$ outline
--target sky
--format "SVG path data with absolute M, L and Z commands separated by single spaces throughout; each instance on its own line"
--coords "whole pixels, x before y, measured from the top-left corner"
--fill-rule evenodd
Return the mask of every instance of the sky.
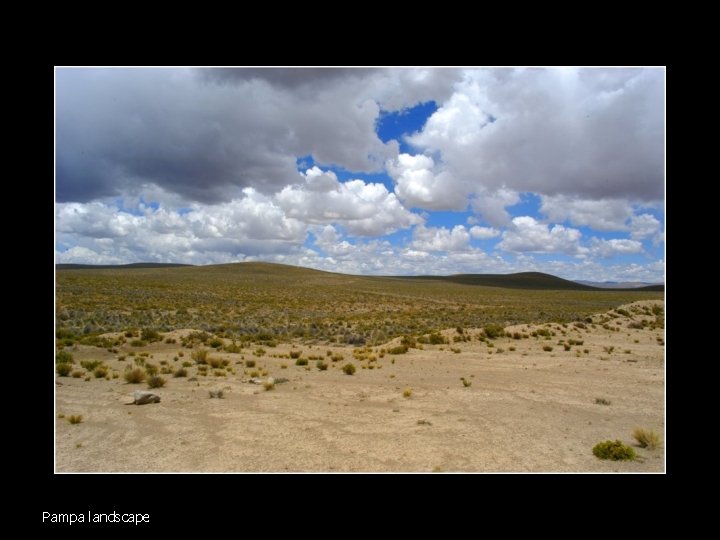
M 113 264 L 163 262 L 203 265 L 247 261 L 276 262 L 350 274 L 403 275 L 540 271 L 575 280 L 660 282 L 664 280 L 665 69 L 655 68 L 55 68 L 55 171 L 56 217 L 55 251 L 57 263 Z

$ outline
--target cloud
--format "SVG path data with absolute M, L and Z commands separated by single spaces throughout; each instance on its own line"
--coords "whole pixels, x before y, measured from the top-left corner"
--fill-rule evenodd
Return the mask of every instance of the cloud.
M 404 153 L 399 155 L 397 159 L 388 161 L 386 165 L 389 175 L 396 181 L 396 193 L 405 204 L 410 207 L 418 207 L 431 210 L 464 210 L 467 206 L 467 189 L 451 175 L 445 171 L 436 172 L 434 160 L 430 156 L 418 155 L 413 156 Z
M 628 239 L 613 239 L 607 240 L 603 239 L 593 238 L 590 244 L 590 252 L 593 256 L 605 258 L 610 258 L 621 255 L 635 254 L 643 252 L 643 247 L 640 241 Z
M 500 232 L 496 229 L 487 227 L 474 226 L 469 229 L 470 234 L 472 238 L 477 239 L 483 240 L 499 236 Z
M 471 201 L 472 208 L 478 214 L 482 216 L 485 221 L 494 226 L 500 227 L 504 227 L 511 224 L 511 217 L 507 208 L 520 202 L 520 197 L 517 192 L 503 188 L 491 193 L 484 190 L 480 190 Z
M 558 253 L 573 255 L 581 254 L 584 250 L 580 246 L 581 233 L 577 229 L 567 228 L 561 225 L 550 226 L 539 222 L 530 216 L 521 216 L 512 219 L 513 228 L 503 232 L 501 242 L 496 246 L 500 249 L 509 252 Z
M 630 229 L 631 231 L 630 236 L 632 239 L 641 240 L 659 233 L 661 225 L 659 220 L 650 214 L 643 214 L 638 216 L 634 216 L 630 221 Z
M 663 198 L 664 159 L 664 69 L 536 69 L 468 70 L 464 82 L 456 85 L 454 94 L 430 117 L 422 131 L 407 139 L 424 153 L 439 153 L 448 173 L 473 187 L 473 191 L 508 189 L 519 192 L 532 192 L 545 195 L 565 195 L 588 199 L 628 199 L 654 202 Z
M 612 199 L 593 200 L 570 197 L 563 195 L 542 196 L 540 210 L 550 221 L 561 222 L 568 220 L 573 226 L 588 226 L 599 231 L 622 231 L 628 229 L 627 222 L 633 215 L 633 210 L 631 206 L 626 200 Z
M 424 251 L 464 251 L 469 249 L 470 234 L 464 226 L 458 225 L 450 229 L 443 227 L 427 227 L 420 225 L 413 230 L 413 239 L 410 245 L 412 249 Z
M 404 208 L 393 193 L 389 193 L 383 184 L 375 183 L 366 183 L 361 180 L 353 180 L 342 183 L 338 182 L 336 175 L 331 171 L 324 172 L 316 166 L 306 171 L 303 184 L 298 184 L 284 188 L 276 197 L 279 207 L 290 217 L 312 224 L 337 223 L 342 225 L 351 235 L 372 236 L 384 235 L 422 222 L 421 218 Z
M 295 181 L 297 157 L 311 154 L 317 163 L 337 165 L 358 172 L 382 171 L 385 161 L 397 155 L 397 142 L 383 143 L 376 135 L 375 124 L 381 110 L 367 88 L 352 78 L 342 76 L 319 81 L 317 90 L 310 93 L 293 92 L 285 86 L 272 86 L 253 77 L 243 85 L 207 84 L 190 70 L 170 69 L 57 69 L 56 75 L 57 198 L 62 202 L 84 202 L 103 197 L 120 195 L 138 185 L 157 185 L 190 201 L 216 203 L 240 196 L 243 187 L 252 187 L 268 195 Z

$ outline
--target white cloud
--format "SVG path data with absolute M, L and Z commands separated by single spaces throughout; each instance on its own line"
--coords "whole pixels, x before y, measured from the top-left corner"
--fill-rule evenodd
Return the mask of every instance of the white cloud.
M 491 238 L 496 237 L 500 235 L 500 233 L 497 229 L 488 227 L 472 226 L 469 230 L 470 234 L 472 238 L 482 240 Z
M 304 174 L 304 183 L 286 187 L 275 197 L 279 206 L 288 216 L 307 223 L 316 224 L 336 223 L 342 225 L 351 235 L 366 236 L 375 236 L 387 234 L 423 222 L 421 217 L 406 210 L 393 193 L 389 193 L 383 184 L 375 183 L 366 183 L 361 180 L 353 180 L 341 183 L 332 171 L 324 172 L 316 166 Z
M 589 199 L 627 199 L 647 201 L 659 200 L 663 197 L 664 156 L 664 71 L 659 69 L 532 69 L 471 70 L 466 72 L 464 82 L 456 84 L 454 94 L 430 117 L 422 131 L 408 139 L 423 152 L 439 153 L 446 169 L 459 182 L 473 186 L 471 191 L 506 189 L 550 195 L 564 194 Z
M 632 239 L 641 240 L 659 233 L 661 225 L 659 221 L 655 217 L 650 214 L 643 214 L 638 216 L 634 216 L 630 221 L 630 229 L 631 231 L 630 236 Z
M 427 227 L 420 225 L 413 230 L 413 240 L 410 246 L 415 250 L 435 252 L 440 251 L 464 251 L 469 249 L 470 234 L 464 226 L 460 225 L 455 226 L 452 230 L 444 227 Z
M 580 199 L 563 195 L 542 196 L 540 210 L 551 222 L 561 222 L 568 220 L 573 226 L 588 226 L 599 231 L 620 231 L 627 230 L 627 222 L 633 215 L 632 207 L 627 201 L 618 199 L 603 199 L 599 200 L 585 199 Z
M 432 210 L 464 210 L 467 206 L 468 190 L 450 174 L 444 171 L 436 171 L 435 161 L 430 157 L 422 155 L 411 155 L 403 153 L 395 160 L 389 160 L 386 165 L 389 175 L 396 181 L 396 192 L 402 201 L 409 207 L 417 207 Z
M 643 253 L 642 243 L 640 241 L 628 239 L 613 239 L 607 240 L 603 239 L 593 238 L 590 243 L 590 253 L 594 256 L 598 256 L 604 258 L 609 258 L 621 255 Z
M 493 192 L 489 192 L 485 190 L 481 190 L 471 200 L 472 207 L 474 211 L 482 216 L 485 221 L 494 226 L 499 227 L 504 227 L 511 224 L 511 217 L 506 208 L 514 205 L 520 202 L 520 197 L 517 192 L 504 188 Z
M 585 250 L 580 245 L 581 233 L 577 229 L 567 228 L 561 225 L 550 226 L 539 222 L 530 216 L 523 216 L 512 219 L 513 228 L 503 232 L 501 242 L 496 246 L 501 250 L 512 252 L 559 253 L 574 255 L 582 254 Z

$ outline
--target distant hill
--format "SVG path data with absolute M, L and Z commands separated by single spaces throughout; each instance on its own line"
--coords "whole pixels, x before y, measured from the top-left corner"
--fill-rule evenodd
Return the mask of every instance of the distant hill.
M 132 264 L 118 265 L 100 265 L 78 264 L 57 264 L 55 268 L 61 270 L 84 269 L 121 269 L 144 268 L 161 268 L 184 267 L 194 266 L 192 265 L 184 264 L 162 263 L 130 263 Z
M 601 287 L 593 286 L 586 283 L 571 281 L 548 274 L 537 272 L 525 272 L 510 274 L 460 274 L 445 276 L 364 276 L 340 274 L 296 266 L 262 262 L 247 262 L 200 266 L 181 264 L 157 263 L 136 263 L 124 265 L 103 265 L 59 264 L 55 266 L 59 270 L 129 269 L 190 268 L 193 275 L 200 279 L 204 275 L 211 276 L 221 275 L 245 276 L 244 279 L 251 279 L 256 276 L 264 281 L 270 279 L 283 281 L 288 279 L 307 284 L 326 281 L 341 282 L 346 284 L 384 280 L 411 282 L 428 281 L 452 283 L 464 285 L 533 290 L 565 290 L 592 291 L 609 290 L 609 286 Z M 618 283 L 612 290 L 625 291 L 664 291 L 664 286 L 655 284 L 643 286 L 628 287 Z
M 593 290 L 597 288 L 560 278 L 552 275 L 538 272 L 524 272 L 511 274 L 461 274 L 446 276 L 396 276 L 392 279 L 427 280 L 442 281 L 467 285 L 472 285 L 520 289 L 543 290 Z
M 652 287 L 662 286 L 662 283 L 640 282 L 620 282 L 610 281 L 598 282 L 592 281 L 578 280 L 575 282 L 585 285 L 598 288 L 621 289 L 630 289 Z

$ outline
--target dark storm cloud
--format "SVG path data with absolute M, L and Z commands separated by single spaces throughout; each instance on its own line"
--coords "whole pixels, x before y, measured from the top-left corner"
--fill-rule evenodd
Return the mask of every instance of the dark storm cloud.
M 217 83 L 230 83 L 234 84 L 254 80 L 263 80 L 274 86 L 290 89 L 295 89 L 305 86 L 321 86 L 338 80 L 367 77 L 378 70 L 368 68 L 198 68 L 196 72 L 204 80 Z
M 264 193 L 272 193 L 298 180 L 295 157 L 312 154 L 318 163 L 339 165 L 353 171 L 378 172 L 395 150 L 378 139 L 374 127 L 380 108 L 368 95 L 368 90 L 355 81 L 358 74 L 321 76 L 310 72 L 297 76 L 283 70 L 274 70 L 277 89 L 258 83 L 254 74 L 246 85 L 208 84 L 198 79 L 196 71 L 187 69 L 59 69 L 56 78 L 57 201 L 84 201 L 136 191 L 144 185 L 155 185 L 190 200 L 208 203 L 219 202 L 239 195 L 242 188 L 252 187 Z M 313 79 L 317 81 L 313 93 L 292 92 L 287 88 Z

